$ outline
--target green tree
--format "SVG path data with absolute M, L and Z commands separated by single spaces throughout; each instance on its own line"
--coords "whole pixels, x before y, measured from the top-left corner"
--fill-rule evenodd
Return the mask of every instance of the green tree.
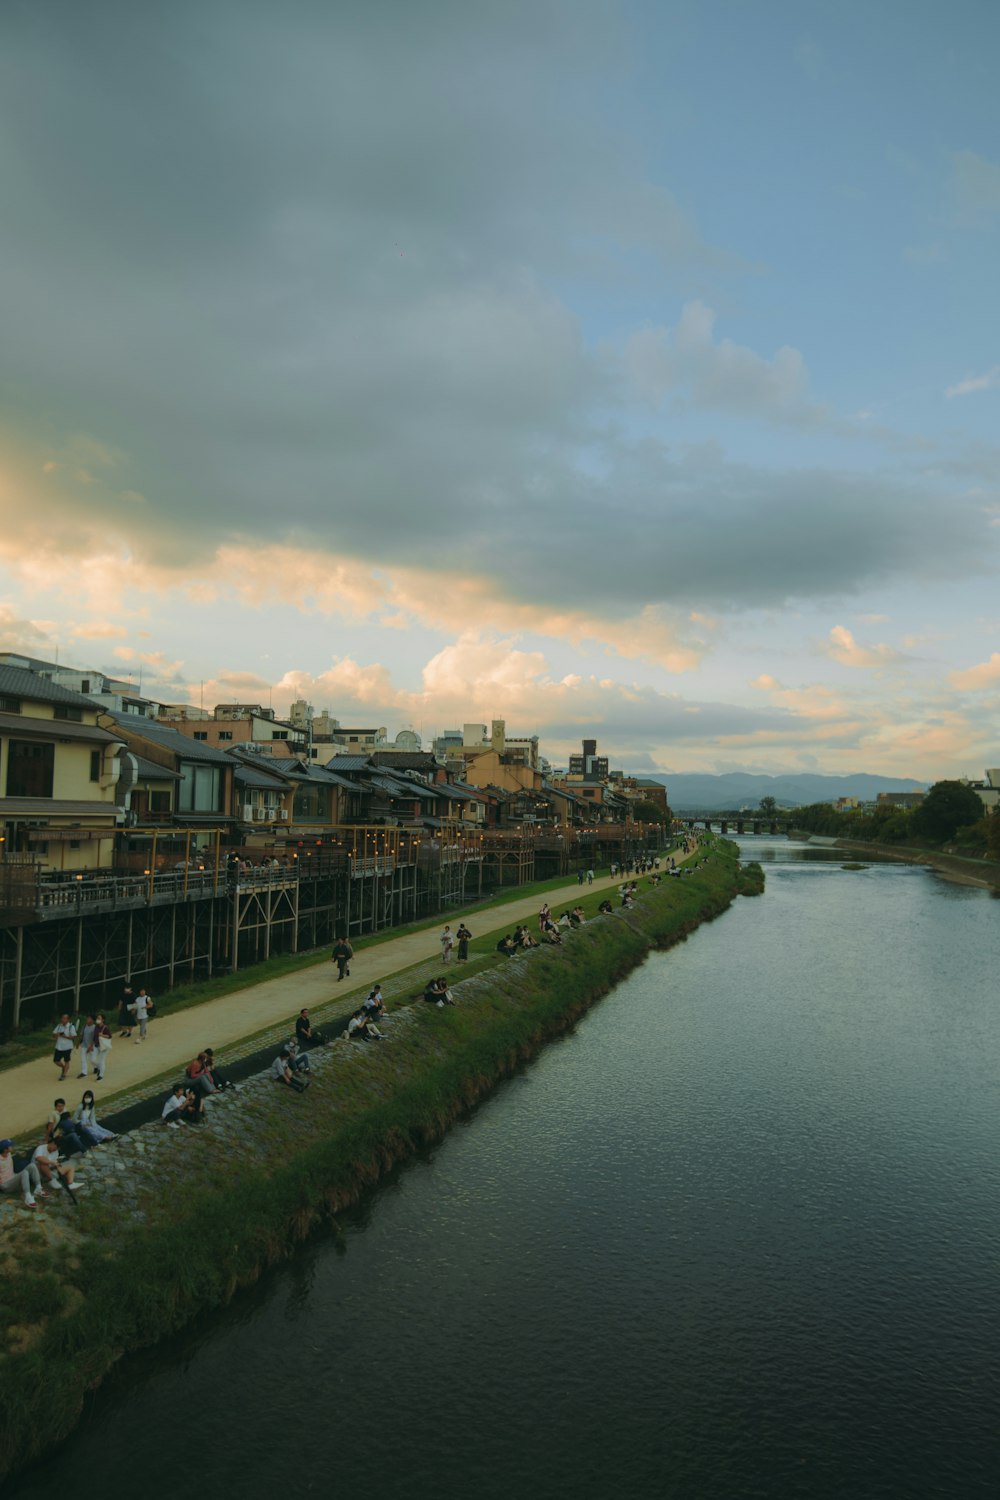
M 768 795 L 761 798 L 759 802 L 759 811 L 766 817 L 772 817 L 778 812 L 776 799 L 772 796 Z
M 987 820 L 987 835 L 986 846 L 989 859 L 1000 862 L 1000 807 L 996 807 Z
M 983 805 L 977 793 L 970 787 L 958 781 L 945 780 L 935 784 L 912 815 L 912 827 L 918 836 L 936 842 L 943 843 L 953 838 L 959 828 L 978 822 L 983 814 Z
M 637 821 L 662 823 L 671 820 L 672 815 L 668 807 L 666 812 L 655 802 L 644 800 L 637 800 L 632 805 L 633 816 Z

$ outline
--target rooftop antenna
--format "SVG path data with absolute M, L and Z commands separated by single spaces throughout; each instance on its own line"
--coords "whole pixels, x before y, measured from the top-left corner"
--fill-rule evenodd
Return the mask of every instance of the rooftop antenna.
M 201 680 L 200 685 L 200 709 L 203 713 L 204 707 L 204 680 Z

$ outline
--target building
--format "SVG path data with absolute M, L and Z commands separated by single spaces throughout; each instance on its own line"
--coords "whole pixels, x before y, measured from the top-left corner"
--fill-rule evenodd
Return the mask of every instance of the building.
M 106 869 L 112 863 L 115 833 L 122 820 L 119 787 L 124 736 L 100 725 L 101 705 L 30 670 L 2 664 L 0 671 L 0 839 L 5 860 L 21 856 L 44 872 Z
M 965 781 L 964 783 L 976 791 L 982 802 L 986 813 L 995 812 L 1000 806 L 1000 768 L 990 768 L 985 771 L 985 781 Z
M 159 722 L 168 724 L 171 728 L 197 742 L 223 750 L 239 745 L 250 745 L 258 753 L 281 757 L 300 753 L 305 747 L 304 734 L 289 721 L 279 720 L 272 709 L 256 704 L 217 704 L 210 715 L 199 709 L 184 711 L 171 710 L 170 715 L 161 715 Z
M 71 667 L 7 652 L 0 652 L 0 665 L 7 665 L 30 671 L 47 681 L 89 698 L 96 704 L 113 712 L 133 714 L 142 717 L 155 718 L 160 710 L 159 704 L 142 696 L 141 691 L 129 681 L 108 675 L 99 670 Z
M 597 743 L 595 739 L 583 739 L 582 744 L 582 754 L 569 757 L 568 773 L 570 777 L 577 776 L 600 781 L 607 780 L 609 776 L 609 762 L 607 757 L 597 755 Z
M 888 807 L 898 811 L 910 811 L 919 806 L 925 800 L 925 792 L 878 792 L 876 798 L 876 810 L 881 810 Z

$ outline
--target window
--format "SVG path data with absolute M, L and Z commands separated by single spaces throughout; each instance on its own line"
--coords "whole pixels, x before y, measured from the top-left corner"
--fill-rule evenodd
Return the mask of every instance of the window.
M 70 850 L 79 850 L 81 846 L 81 841 L 77 839 L 75 840 L 70 840 L 68 846 Z
M 89 679 L 85 678 L 81 680 L 81 686 L 80 690 L 82 694 L 90 694 L 91 688 Z
M 22 713 L 22 706 L 20 698 L 4 695 L 0 695 L 0 711 L 17 714 Z
M 101 760 L 102 758 L 100 750 L 93 750 L 90 755 L 90 776 L 89 778 L 91 782 L 99 782 L 101 774 Z
M 51 798 L 53 793 L 54 745 L 44 743 L 15 741 L 9 741 L 6 792 L 7 797 Z
M 81 708 L 65 705 L 55 705 L 53 712 L 54 719 L 63 721 L 82 722 L 83 716 L 83 712 Z
M 329 819 L 329 786 L 305 786 L 295 790 L 293 818 L 297 821 L 324 821 Z
M 170 795 L 169 791 L 151 791 L 149 794 L 149 809 L 151 813 L 170 813 Z
M 208 733 L 205 731 L 195 731 L 193 737 L 197 741 L 207 741 L 208 737 Z
M 197 765 L 185 761 L 181 766 L 181 780 L 179 784 L 177 806 L 180 812 L 219 812 L 222 786 L 220 767 Z
M 232 741 L 233 736 L 231 731 L 219 731 L 218 736 L 219 741 Z

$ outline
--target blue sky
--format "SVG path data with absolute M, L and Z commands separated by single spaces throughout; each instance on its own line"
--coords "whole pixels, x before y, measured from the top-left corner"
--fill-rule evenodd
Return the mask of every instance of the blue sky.
M 1000 51 L 1000 14 L 992 4 L 639 4 L 584 0 L 488 5 L 185 2 L 144 7 L 48 0 L 7 6 L 0 18 L 0 326 L 0 620 L 6 645 L 136 675 L 166 701 L 306 697 L 342 718 L 423 730 L 501 715 L 559 762 L 585 733 L 632 769 L 869 770 L 920 778 L 976 773 L 1000 760 L 1000 345 L 994 283 L 1000 248 L 1000 138 L 991 65 Z

